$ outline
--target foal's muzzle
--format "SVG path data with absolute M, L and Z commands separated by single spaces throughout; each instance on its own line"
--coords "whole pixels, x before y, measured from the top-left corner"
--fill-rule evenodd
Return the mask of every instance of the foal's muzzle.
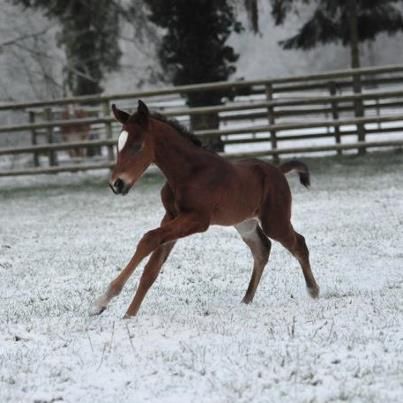
M 130 185 L 129 185 L 122 180 L 123 179 L 117 178 L 113 183 L 109 183 L 110 188 L 112 189 L 113 193 L 117 194 L 126 195 L 128 192 L 130 188 Z

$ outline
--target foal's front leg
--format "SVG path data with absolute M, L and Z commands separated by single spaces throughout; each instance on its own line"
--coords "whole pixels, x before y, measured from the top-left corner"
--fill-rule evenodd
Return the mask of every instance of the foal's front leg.
M 118 295 L 119 295 L 125 284 L 128 280 L 134 271 L 139 262 L 136 264 L 133 256 L 129 263 L 126 266 L 112 282 L 108 286 L 106 291 L 98 298 L 96 300 L 91 314 L 95 315 L 99 315 L 105 310 L 112 299 Z M 162 226 L 171 220 L 170 214 L 166 213 L 161 222 L 161 226 Z M 168 255 L 172 248 L 171 246 L 165 258 L 166 259 Z M 153 258 L 151 256 L 150 260 Z
M 136 314 L 145 296 L 149 289 L 157 278 L 161 270 L 162 266 L 168 257 L 173 248 L 176 242 L 174 241 L 161 245 L 161 246 L 152 253 L 149 260 L 145 266 L 144 270 L 141 277 L 139 285 L 134 298 L 125 316 L 125 318 L 132 316 Z
M 165 225 L 146 234 L 140 242 L 138 246 L 137 250 L 150 248 L 150 245 L 165 245 L 176 240 L 198 232 L 202 232 L 206 231 L 209 225 L 208 221 L 200 216 L 193 214 L 185 214 L 177 217 Z M 125 315 L 125 319 L 137 314 L 141 304 L 147 292 L 158 276 L 160 267 L 157 271 L 153 265 L 147 266 L 145 268 L 134 297 Z
M 208 221 L 195 214 L 190 213 L 181 215 L 170 221 L 163 220 L 162 226 L 145 234 L 138 244 L 134 255 L 128 264 L 116 278 L 110 284 L 105 294 L 100 297 L 96 302 L 96 306 L 95 313 L 101 314 L 112 298 L 119 294 L 124 285 L 142 260 L 152 252 L 164 245 L 191 234 L 204 231 L 208 228 Z M 155 265 L 151 264 L 146 266 L 144 273 L 140 281 L 139 287 L 133 301 L 124 317 L 133 316 L 136 314 L 145 295 L 159 273 L 159 269 L 155 275 Z

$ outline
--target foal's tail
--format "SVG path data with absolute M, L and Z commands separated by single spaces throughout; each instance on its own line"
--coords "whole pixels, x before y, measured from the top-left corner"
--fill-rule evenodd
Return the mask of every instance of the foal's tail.
M 310 186 L 310 175 L 308 167 L 306 164 L 300 161 L 296 160 L 292 160 L 284 163 L 279 166 L 279 168 L 283 174 L 286 174 L 292 171 L 297 171 L 299 175 L 300 183 L 307 188 Z

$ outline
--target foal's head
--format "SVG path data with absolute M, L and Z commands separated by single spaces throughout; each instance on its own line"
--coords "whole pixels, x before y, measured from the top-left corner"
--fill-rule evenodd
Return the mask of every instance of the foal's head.
M 118 140 L 118 145 L 117 162 L 113 170 L 110 182 L 110 186 L 114 193 L 125 195 L 153 161 L 153 151 L 147 138 L 147 134 L 150 125 L 149 112 L 147 106 L 141 101 L 139 101 L 137 111 L 131 115 L 119 109 L 113 104 L 112 109 L 115 118 L 123 125 Z

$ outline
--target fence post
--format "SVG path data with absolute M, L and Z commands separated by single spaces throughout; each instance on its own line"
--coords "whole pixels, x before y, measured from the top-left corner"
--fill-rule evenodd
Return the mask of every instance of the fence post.
M 274 109 L 273 105 L 269 105 L 267 109 L 268 113 L 268 121 L 269 125 L 275 125 Z M 266 98 L 268 102 L 272 102 L 273 100 L 273 88 L 272 83 L 267 83 L 266 86 Z M 278 149 L 277 148 L 277 143 L 276 132 L 274 129 L 270 130 L 270 135 L 271 147 L 273 151 Z M 279 163 L 279 157 L 278 153 L 273 153 L 273 160 L 275 163 Z
M 50 166 L 54 166 L 58 165 L 57 158 L 55 152 L 56 151 L 50 150 L 48 152 L 49 160 L 49 164 Z M 54 128 L 55 127 L 51 126 L 46 129 L 47 135 L 47 143 L 52 145 L 53 141 L 53 136 Z M 52 110 L 49 106 L 44 109 L 44 115 L 47 122 L 52 122 L 53 118 Z
M 103 114 L 106 119 L 110 119 L 110 105 L 109 100 L 105 100 L 103 103 Z M 106 135 L 107 139 L 112 139 L 113 137 L 112 123 L 110 121 L 106 122 L 105 121 L 105 125 Z M 114 150 L 113 145 L 109 145 L 108 148 L 108 159 L 113 162 L 114 160 Z
M 376 107 L 376 111 L 377 117 L 380 117 L 380 110 L 381 106 L 379 100 L 379 98 L 377 98 L 375 99 Z M 378 129 L 381 130 L 381 121 L 378 121 Z
M 37 133 L 35 129 L 31 129 L 31 142 L 33 145 L 37 145 Z M 34 151 L 33 154 L 33 159 L 34 165 L 35 167 L 39 167 L 39 155 L 37 151 Z M 35 123 L 35 112 L 33 111 L 29 111 L 29 122 L 33 124 Z
M 338 120 L 339 118 L 338 104 L 336 100 L 332 100 L 331 103 L 332 115 L 332 119 L 334 120 Z M 341 144 L 340 128 L 338 125 L 334 125 L 334 129 L 335 139 L 336 144 Z M 329 92 L 332 97 L 335 97 L 337 92 L 336 85 L 335 81 L 330 81 L 329 84 Z M 336 154 L 341 155 L 342 154 L 342 150 L 338 149 Z
M 353 87 L 353 91 L 354 95 L 362 94 L 361 78 L 360 74 L 353 74 L 352 80 Z M 364 112 L 363 101 L 361 98 L 357 98 L 354 102 L 355 117 L 358 118 L 364 117 Z M 365 142 L 365 135 L 366 137 L 365 128 L 365 124 L 361 123 L 357 123 L 358 142 Z M 358 154 L 363 155 L 366 153 L 366 149 L 363 147 L 358 149 Z

